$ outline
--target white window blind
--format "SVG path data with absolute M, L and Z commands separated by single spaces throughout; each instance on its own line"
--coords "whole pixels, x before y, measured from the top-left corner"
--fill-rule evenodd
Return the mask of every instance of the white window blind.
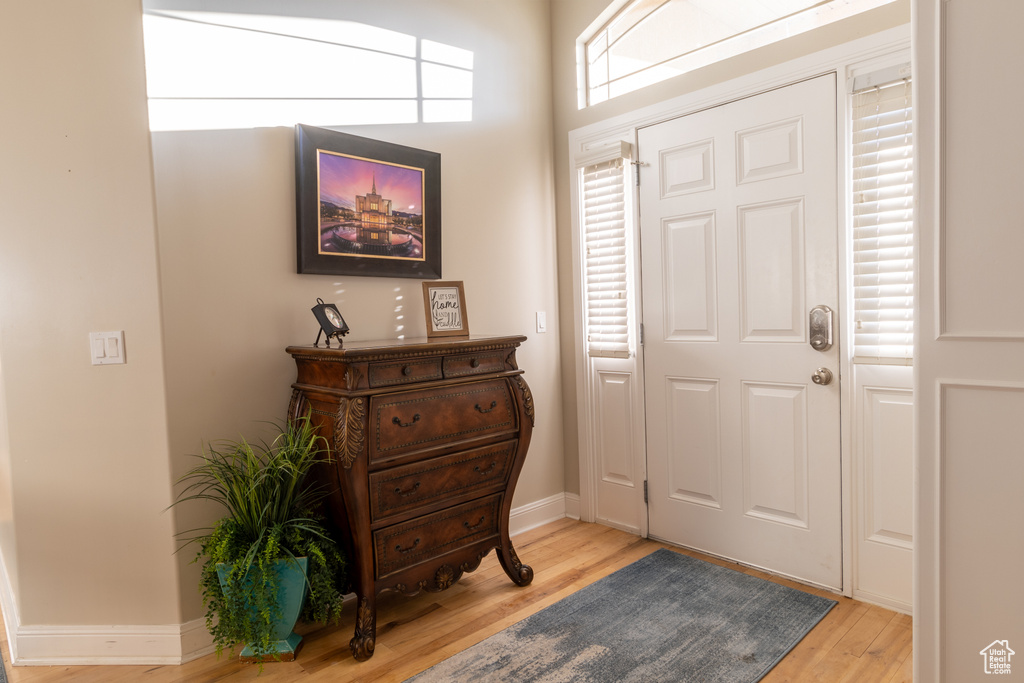
M 853 93 L 853 261 L 855 325 L 854 336 L 854 361 L 862 363 L 911 364 L 913 351 L 913 137 L 911 85 L 907 79 Z
M 582 207 L 584 242 L 584 281 L 587 343 L 590 356 L 613 357 L 630 357 L 628 289 L 628 263 L 626 190 L 625 185 L 627 164 L 620 157 L 583 166 L 582 171 Z

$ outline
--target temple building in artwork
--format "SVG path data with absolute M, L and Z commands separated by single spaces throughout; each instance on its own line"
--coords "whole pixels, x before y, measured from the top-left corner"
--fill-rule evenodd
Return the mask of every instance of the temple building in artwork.
M 376 178 L 374 174 L 371 189 L 366 195 L 355 195 L 355 208 L 349 215 L 355 220 L 344 220 L 332 226 L 324 233 L 322 251 L 329 252 L 393 258 L 405 258 L 422 253 L 420 249 L 421 241 L 412 233 L 407 225 L 409 214 L 395 214 L 392 209 L 392 199 L 386 199 L 377 192 Z
M 392 210 L 392 200 L 383 198 L 377 193 L 374 175 L 371 191 L 365 195 L 355 197 L 357 219 L 359 223 L 357 241 L 366 244 L 390 244 L 391 238 Z

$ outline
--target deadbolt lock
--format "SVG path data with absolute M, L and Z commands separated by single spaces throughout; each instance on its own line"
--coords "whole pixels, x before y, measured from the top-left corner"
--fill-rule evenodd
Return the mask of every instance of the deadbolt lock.
M 833 316 L 833 311 L 828 306 L 822 305 L 813 307 L 809 314 L 809 325 L 810 345 L 816 350 L 822 352 L 829 350 L 832 346 L 833 342 L 832 334 Z

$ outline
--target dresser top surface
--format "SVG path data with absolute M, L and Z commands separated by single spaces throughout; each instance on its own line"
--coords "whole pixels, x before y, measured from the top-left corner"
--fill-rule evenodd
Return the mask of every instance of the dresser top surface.
M 337 360 L 356 360 L 384 355 L 428 355 L 470 352 L 487 347 L 516 347 L 528 338 L 520 334 L 507 336 L 483 336 L 453 337 L 431 340 L 424 337 L 401 339 L 366 341 L 346 341 L 342 347 L 333 346 L 329 348 L 310 345 L 286 347 L 286 351 L 294 357 L 316 357 Z

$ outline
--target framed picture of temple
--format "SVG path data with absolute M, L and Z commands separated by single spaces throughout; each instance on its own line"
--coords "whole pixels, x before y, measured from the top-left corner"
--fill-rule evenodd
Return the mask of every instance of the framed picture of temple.
M 297 124 L 296 136 L 297 273 L 437 279 L 441 277 L 440 154 L 315 127 Z

